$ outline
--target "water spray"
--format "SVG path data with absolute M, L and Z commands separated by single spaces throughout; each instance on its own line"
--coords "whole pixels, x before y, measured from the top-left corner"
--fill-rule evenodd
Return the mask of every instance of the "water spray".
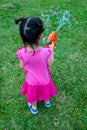
M 64 11 L 62 18 L 61 17 L 59 21 L 59 25 L 54 32 L 53 30 L 49 35 L 46 40 L 46 46 L 50 47 L 48 46 L 53 43 L 54 43 L 54 48 L 56 48 L 56 44 L 57 40 L 56 35 L 58 31 L 59 33 L 59 31 L 65 24 L 69 22 L 70 14 L 68 10 Z

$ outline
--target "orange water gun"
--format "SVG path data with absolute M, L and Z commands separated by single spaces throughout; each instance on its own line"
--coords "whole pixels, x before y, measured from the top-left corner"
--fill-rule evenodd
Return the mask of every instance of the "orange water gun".
M 49 47 L 50 44 L 54 43 L 54 50 L 56 48 L 56 44 L 57 40 L 56 35 L 57 32 L 56 31 L 52 31 L 47 38 L 46 42 L 46 46 Z

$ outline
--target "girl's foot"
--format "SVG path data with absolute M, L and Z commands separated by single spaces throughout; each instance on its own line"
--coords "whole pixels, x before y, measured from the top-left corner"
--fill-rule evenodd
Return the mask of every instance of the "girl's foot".
M 45 108 L 46 107 L 51 107 L 51 105 L 50 101 L 46 102 L 48 101 L 44 101 Z
M 28 106 L 32 114 L 37 114 L 38 113 L 38 109 L 37 108 L 33 108 L 33 106 L 29 103 L 28 102 Z

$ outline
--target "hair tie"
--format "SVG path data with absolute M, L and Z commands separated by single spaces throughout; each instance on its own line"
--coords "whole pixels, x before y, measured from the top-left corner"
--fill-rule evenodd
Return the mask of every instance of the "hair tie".
M 17 24 L 24 21 L 25 19 L 26 18 L 21 18 L 19 19 L 15 19 L 15 23 Z

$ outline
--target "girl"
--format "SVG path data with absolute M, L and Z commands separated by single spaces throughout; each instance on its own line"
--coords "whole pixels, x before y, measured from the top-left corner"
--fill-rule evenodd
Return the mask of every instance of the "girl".
M 22 93 L 23 95 L 27 95 L 27 98 L 28 106 L 30 110 L 33 114 L 38 114 L 37 103 L 39 100 L 43 100 L 46 107 L 50 107 L 51 105 L 50 101 L 50 97 L 55 95 L 57 94 L 57 90 L 53 82 L 49 73 L 49 71 L 48 67 L 53 65 L 54 60 L 54 56 L 53 51 L 54 44 L 50 45 L 49 48 L 44 47 L 40 47 L 39 45 L 39 41 L 42 37 L 42 32 L 44 31 L 43 24 L 43 23 L 40 18 L 36 17 L 30 17 L 26 18 L 21 18 L 15 21 L 16 24 L 20 23 L 20 29 L 19 27 L 21 37 L 23 41 L 24 45 L 19 48 L 16 54 L 16 55 L 20 61 L 20 67 L 24 69 L 26 77 L 26 78 L 22 86 Z

